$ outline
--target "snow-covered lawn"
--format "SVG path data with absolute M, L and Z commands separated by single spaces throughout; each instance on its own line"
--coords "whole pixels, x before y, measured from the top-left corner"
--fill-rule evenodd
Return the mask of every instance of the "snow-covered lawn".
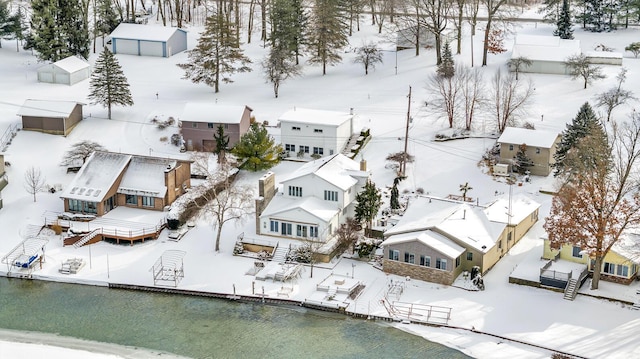
M 174 64 L 186 61 L 185 52 L 167 59 L 117 55 L 130 84 L 135 106 L 128 108 L 114 107 L 112 120 L 106 120 L 106 110 L 89 104 L 83 109 L 86 117 L 67 137 L 20 131 L 4 154 L 11 166 L 7 168 L 9 184 L 2 192 L 0 256 L 6 254 L 36 226 L 43 224 L 46 211 L 62 212 L 62 201 L 56 193 L 40 192 L 35 203 L 23 187 L 24 170 L 32 166 L 42 169 L 49 185 L 65 187 L 74 176 L 58 165 L 64 152 L 75 142 L 89 138 L 116 152 L 183 158 L 191 156 L 160 138 L 179 132 L 177 124 L 161 130 L 150 121 L 154 118 L 179 117 L 187 101 L 217 101 L 224 104 L 250 106 L 258 120 L 276 124 L 278 116 L 295 106 L 347 112 L 351 107 L 358 116 L 354 128 L 370 127 L 373 138 L 362 153 L 378 187 L 391 187 L 395 172 L 384 167 L 387 154 L 403 150 L 409 86 L 412 90 L 408 151 L 417 158 L 408 168 L 408 179 L 400 183 L 400 192 L 422 189 L 428 194 L 441 197 L 459 193 L 459 184 L 470 183 L 469 195 L 484 205 L 510 192 L 504 180 L 491 178 L 480 164 L 482 153 L 496 141 L 489 136 L 434 143 L 434 135 L 446 127 L 430 110 L 424 88 L 427 76 L 434 71 L 435 55 L 428 49 L 415 58 L 413 50 L 384 53 L 384 62 L 366 77 L 360 65 L 352 63 L 354 52 L 345 52 L 342 64 L 329 68 L 325 77 L 317 67 L 305 67 L 303 76 L 283 83 L 278 100 L 274 98 L 270 84 L 265 84 L 258 64 L 266 52 L 259 42 L 246 46 L 246 53 L 254 60 L 254 72 L 236 75 L 234 84 L 223 84 L 217 95 L 210 88 L 181 79 L 182 71 Z M 542 204 L 539 223 L 485 276 L 486 290 L 477 292 L 386 275 L 368 263 L 345 258 L 314 267 L 313 279 L 307 266 L 299 278 L 285 284 L 268 280 L 255 284 L 272 298 L 286 292 L 288 298 L 301 301 L 327 296 L 315 287 L 331 275 L 342 275 L 367 284 L 356 301 L 337 296 L 350 310 L 372 315 L 389 315 L 380 301 L 384 296 L 390 280 L 407 282 L 399 301 L 452 308 L 449 324 L 467 330 L 396 324 L 401 328 L 481 358 L 548 358 L 549 351 L 470 331 L 472 329 L 587 357 L 627 358 L 640 357 L 637 335 L 640 330 L 640 313 L 622 304 L 579 295 L 575 301 L 563 300 L 560 293 L 507 283 L 509 275 L 516 270 L 523 277 L 537 278 L 542 251 L 543 217 L 549 212 L 551 197 L 538 191 L 553 187 L 553 179 L 533 177 L 531 182 L 513 188 L 515 193 L 526 193 Z M 44 268 L 33 273 L 36 278 L 89 283 L 113 282 L 146 285 L 154 284 L 149 269 L 166 250 L 185 250 L 185 276 L 178 288 L 194 290 L 252 295 L 255 277 L 245 274 L 253 267 L 255 259 L 231 256 L 238 233 L 255 238 L 255 221 L 249 217 L 245 223 L 224 226 L 220 253 L 214 252 L 214 228 L 203 218 L 178 241 L 169 240 L 165 230 L 158 240 L 130 246 L 100 243 L 84 248 L 63 247 L 60 238 L 50 238 Z M 15 52 L 15 44 L 5 40 L 0 51 L 0 75 L 3 79 L 0 100 L 0 133 L 20 120 L 15 114 L 26 99 L 86 100 L 88 80 L 72 86 L 44 84 L 36 82 L 37 59 L 28 52 Z M 526 120 L 538 128 L 561 132 L 582 104 L 613 85 L 619 66 L 603 66 L 607 78 L 583 90 L 580 82 L 558 75 L 521 75 L 535 81 L 534 103 Z M 601 42 L 619 51 L 640 37 L 640 28 L 601 34 L 586 33 L 576 28 L 575 35 L 586 52 Z M 633 288 L 603 282 L 597 292 L 582 288 L 584 294 L 640 299 Z M 640 95 L 640 61 L 625 53 L 623 65 L 629 70 L 626 86 Z M 113 211 L 122 220 L 157 224 L 157 212 Z M 91 262 L 76 275 L 63 275 L 57 271 L 66 259 L 79 257 Z M 483 69 L 487 79 L 508 60 L 510 52 L 489 56 L 489 66 Z M 374 29 L 363 21 L 362 30 L 351 38 L 352 46 L 358 46 L 365 40 L 378 39 Z M 541 23 L 518 23 L 518 31 L 534 34 L 551 34 L 552 28 Z M 301 164 L 286 161 L 273 169 L 278 181 Z M 261 174 L 241 172 L 237 180 L 255 187 Z M 463 54 L 455 57 L 456 62 L 470 64 L 468 36 L 463 42 Z M 492 132 L 494 124 L 488 116 L 477 124 L 476 132 Z M 2 342 L 2 353 L 23 353 L 24 348 Z M 476 65 L 481 60 L 481 38 L 476 36 L 474 44 Z M 614 110 L 615 118 L 625 118 L 631 108 L 630 104 Z M 195 46 L 199 28 L 190 28 L 189 47 Z M 87 345 L 89 351 L 100 351 L 98 347 Z M 269 128 L 277 138 L 278 128 Z

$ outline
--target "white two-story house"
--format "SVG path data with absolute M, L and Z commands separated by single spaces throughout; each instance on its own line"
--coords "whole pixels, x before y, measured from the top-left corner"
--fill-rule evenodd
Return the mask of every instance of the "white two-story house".
M 354 115 L 350 112 L 340 112 L 296 108 L 286 112 L 279 119 L 279 124 L 281 128 L 281 140 L 283 148 L 288 157 L 310 158 L 312 155 L 323 156 L 327 156 L 342 152 L 353 133 L 353 123 Z
M 257 234 L 296 239 L 325 242 L 333 237 L 337 228 L 348 217 L 354 217 L 355 201 L 357 193 L 361 191 L 370 175 L 363 162 L 359 163 L 341 154 L 335 154 L 306 163 L 279 184 L 280 190 L 276 191 L 272 188 L 260 188 L 261 197 L 257 206 Z M 275 182 L 271 177 L 270 181 L 261 179 L 260 186 L 274 186 Z

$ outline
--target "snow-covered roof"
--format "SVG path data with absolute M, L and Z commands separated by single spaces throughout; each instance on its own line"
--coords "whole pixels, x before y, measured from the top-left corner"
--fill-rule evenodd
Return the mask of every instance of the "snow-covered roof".
M 587 51 L 583 53 L 589 58 L 611 58 L 622 59 L 623 57 L 623 53 L 621 52 L 605 51 L 597 51 L 593 50 L 591 51 Z
M 327 126 L 339 126 L 348 121 L 352 120 L 354 115 L 346 112 L 329 111 L 300 108 L 294 108 L 293 110 L 289 110 L 279 117 L 279 121 L 293 122 L 307 124 L 315 124 Z
M 282 181 L 282 183 L 314 173 L 313 174 L 319 177 L 341 189 L 346 190 L 358 182 L 357 178 L 365 178 L 369 176 L 369 173 L 365 171 L 360 171 L 360 164 L 357 162 L 340 153 L 331 156 L 323 157 L 314 161 L 308 162 L 292 173 L 289 177 Z
M 245 110 L 248 108 L 251 112 L 251 109 L 246 106 L 240 105 L 223 105 L 211 102 L 188 102 L 185 106 L 182 115 L 181 120 L 184 121 L 208 123 L 218 123 L 235 124 L 240 123 Z
M 504 131 L 497 141 L 498 143 L 517 144 L 525 144 L 530 147 L 548 148 L 552 148 L 559 135 L 557 132 L 541 130 L 534 130 L 522 128 L 510 127 L 506 127 Z
M 76 56 L 70 56 L 66 58 L 53 63 L 53 65 L 69 73 L 73 73 L 80 70 L 85 69 L 90 67 L 90 64 L 84 60 L 83 60 Z
M 380 244 L 384 246 L 409 242 L 417 241 L 445 255 L 450 258 L 456 258 L 466 251 L 465 249 L 446 237 L 436 232 L 429 230 L 425 231 L 393 235 Z
M 131 159 L 132 155 L 109 152 L 94 152 L 86 161 L 69 185 L 62 192 L 61 197 L 92 202 L 99 202 L 103 201 L 105 196 L 120 175 Z
M 621 237 L 612 247 L 612 251 L 626 258 L 634 263 L 640 264 L 640 252 L 638 251 L 638 247 L 640 244 L 640 233 L 627 231 Z M 637 227 L 635 230 L 638 231 Z
M 329 202 L 321 200 L 315 197 L 294 198 L 281 195 L 278 195 L 273 198 L 265 210 L 261 215 L 261 217 L 273 217 L 296 209 L 301 210 L 326 222 L 330 221 L 340 210 L 336 205 Z
M 164 175 L 167 170 L 174 168 L 176 164 L 175 160 L 151 157 L 133 156 L 118 188 L 118 193 L 130 194 L 135 195 L 160 198 L 164 198 L 167 190 L 165 183 Z
M 534 211 L 540 207 L 541 204 L 526 196 L 521 194 L 512 196 L 511 203 L 511 221 L 508 217 L 509 202 L 508 198 L 501 198 L 486 208 L 485 212 L 490 221 L 508 224 L 516 224 L 522 222 L 527 216 L 531 215 Z
M 493 247 L 505 228 L 506 224 L 492 221 L 486 216 L 482 207 L 467 205 L 469 204 L 461 204 L 456 211 L 447 217 L 435 227 L 437 230 L 447 234 L 451 237 L 456 239 L 477 250 L 484 253 L 488 251 Z
M 562 62 L 566 61 L 568 57 L 581 54 L 580 40 L 573 40 L 561 39 L 556 36 L 533 35 L 517 34 L 515 37 L 513 49 L 511 58 L 524 57 L 534 61 L 545 61 Z
M 161 25 L 149 25 L 126 23 L 121 23 L 109 36 L 113 38 L 131 39 L 153 41 L 167 41 L 175 32 L 180 31 L 187 33 L 185 30 L 178 28 L 159 26 Z
M 42 117 L 61 118 L 68 118 L 77 104 L 83 105 L 85 104 L 75 101 L 60 101 L 27 99 L 17 113 L 18 116 Z

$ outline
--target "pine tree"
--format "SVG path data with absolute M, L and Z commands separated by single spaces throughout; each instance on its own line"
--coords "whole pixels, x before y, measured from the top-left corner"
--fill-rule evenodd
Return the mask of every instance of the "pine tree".
M 527 148 L 526 144 L 521 144 L 515 158 L 514 167 L 515 171 L 520 174 L 524 174 L 529 168 L 533 166 L 533 161 L 527 156 L 526 152 Z
M 393 180 L 393 185 L 391 190 L 390 201 L 390 207 L 392 210 L 396 210 L 400 208 L 401 206 L 399 200 L 399 193 L 398 186 L 399 182 L 400 182 L 406 178 L 406 177 L 402 176 L 398 176 Z
M 561 134 L 561 140 L 554 155 L 554 176 L 558 176 L 565 173 L 570 173 L 571 169 L 566 167 L 564 162 L 570 150 L 576 147 L 577 143 L 583 138 L 597 130 L 602 133 L 605 133 L 601 123 L 589 103 L 585 102 L 581 107 L 577 115 Z
M 31 24 L 31 33 L 25 48 L 30 48 L 36 51 L 38 58 L 43 61 L 50 61 L 54 62 L 72 55 L 79 55 L 87 59 L 89 52 L 89 46 L 88 25 L 80 1 L 76 0 L 33 0 L 31 5 L 32 9 Z
M 216 132 L 213 136 L 215 141 L 215 147 L 214 152 L 218 158 L 218 163 L 222 164 L 226 162 L 226 152 L 228 148 L 229 142 L 229 136 L 224 133 L 224 125 L 219 125 Z
M 269 135 L 265 127 L 261 124 L 253 122 L 250 127 L 249 131 L 242 136 L 240 140 L 233 148 L 232 152 L 241 164 L 240 168 L 255 172 L 268 169 L 279 163 L 280 159 L 279 155 L 282 151 L 282 145 L 276 144 L 273 137 Z
M 571 14 L 568 0 L 563 0 L 563 4 L 562 9 L 560 15 L 556 24 L 558 28 L 554 31 L 554 35 L 558 36 L 562 39 L 573 39 L 573 32 L 571 18 Z
M 285 52 L 290 53 L 296 58 L 296 64 L 298 64 L 297 58 L 300 54 L 300 49 L 301 45 L 304 41 L 304 33 L 308 20 L 303 8 L 300 0 L 272 0 L 269 16 L 269 22 L 271 29 L 268 40 L 272 48 L 278 48 L 278 52 L 283 53 Z
M 91 76 L 88 98 L 95 104 L 99 104 L 108 108 L 108 118 L 111 119 L 111 107 L 113 104 L 125 106 L 129 106 L 133 105 L 133 101 L 127 80 L 120 65 L 114 55 L 105 47 L 103 51 L 95 62 L 93 72 Z
M 112 0 L 95 0 L 95 10 L 94 8 L 96 19 L 95 26 L 93 30 L 94 34 L 94 40 L 96 36 L 97 37 L 103 37 L 109 34 L 117 27 L 120 22 L 120 20 L 114 8 Z M 95 40 L 94 42 L 94 48 L 95 46 Z
M 348 43 L 347 35 L 348 27 L 345 20 L 345 13 L 341 6 L 340 0 L 316 0 L 312 12 L 309 29 L 309 51 L 311 55 L 308 61 L 311 64 L 322 64 L 322 74 L 326 76 L 326 69 L 327 65 L 333 65 L 341 62 L 340 49 L 349 44 Z
M 16 40 L 16 51 L 19 53 L 20 43 L 27 38 L 29 29 L 28 27 L 28 23 L 25 12 L 21 6 L 19 6 L 17 11 L 15 15 L 14 24 L 12 31 L 13 38 Z
M 437 69 L 436 71 L 439 76 L 447 78 L 451 78 L 455 75 L 455 71 L 454 62 L 451 51 L 449 42 L 446 40 L 444 47 L 442 55 L 442 59 L 441 64 L 437 65 Z
M 8 2 L 4 1 L 0 1 L 0 48 L 2 48 L 2 44 L 1 40 L 13 34 L 14 29 L 16 21 L 16 15 L 11 15 L 8 6 Z
M 382 204 L 381 194 L 375 185 L 371 180 L 368 179 L 363 189 L 356 196 L 355 219 L 360 223 L 365 222 L 366 226 L 365 235 L 371 236 L 371 231 L 373 219 L 375 218 Z
M 204 31 L 201 36 L 196 47 L 188 52 L 188 63 L 180 64 L 176 65 L 186 71 L 183 78 L 188 79 L 195 83 L 204 83 L 210 86 L 214 87 L 214 91 L 218 94 L 220 82 L 229 83 L 233 83 L 230 76 L 239 72 L 250 72 L 251 68 L 247 66 L 252 62 L 249 58 L 245 56 L 243 50 L 235 45 L 240 41 L 232 30 L 228 19 L 219 8 L 217 13 L 207 18 Z

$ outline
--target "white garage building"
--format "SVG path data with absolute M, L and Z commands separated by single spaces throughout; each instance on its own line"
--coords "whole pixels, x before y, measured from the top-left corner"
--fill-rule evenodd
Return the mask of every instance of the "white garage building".
M 564 63 L 570 56 L 581 55 L 580 40 L 573 40 L 561 39 L 556 36 L 551 36 L 520 34 L 516 35 L 511 58 L 523 57 L 532 61 L 531 66 L 522 66 L 519 72 L 553 74 L 560 74 L 564 75 L 568 74 L 568 70 Z M 511 68 L 512 72 L 515 69 Z
M 126 54 L 144 56 L 171 57 L 174 54 L 187 50 L 187 33 L 184 29 L 150 25 L 122 23 L 110 34 L 111 49 L 114 54 Z
M 66 58 L 50 64 L 39 67 L 37 71 L 38 78 L 38 82 L 73 85 L 90 77 L 91 73 L 90 64 L 84 60 L 75 56 L 70 56 Z

